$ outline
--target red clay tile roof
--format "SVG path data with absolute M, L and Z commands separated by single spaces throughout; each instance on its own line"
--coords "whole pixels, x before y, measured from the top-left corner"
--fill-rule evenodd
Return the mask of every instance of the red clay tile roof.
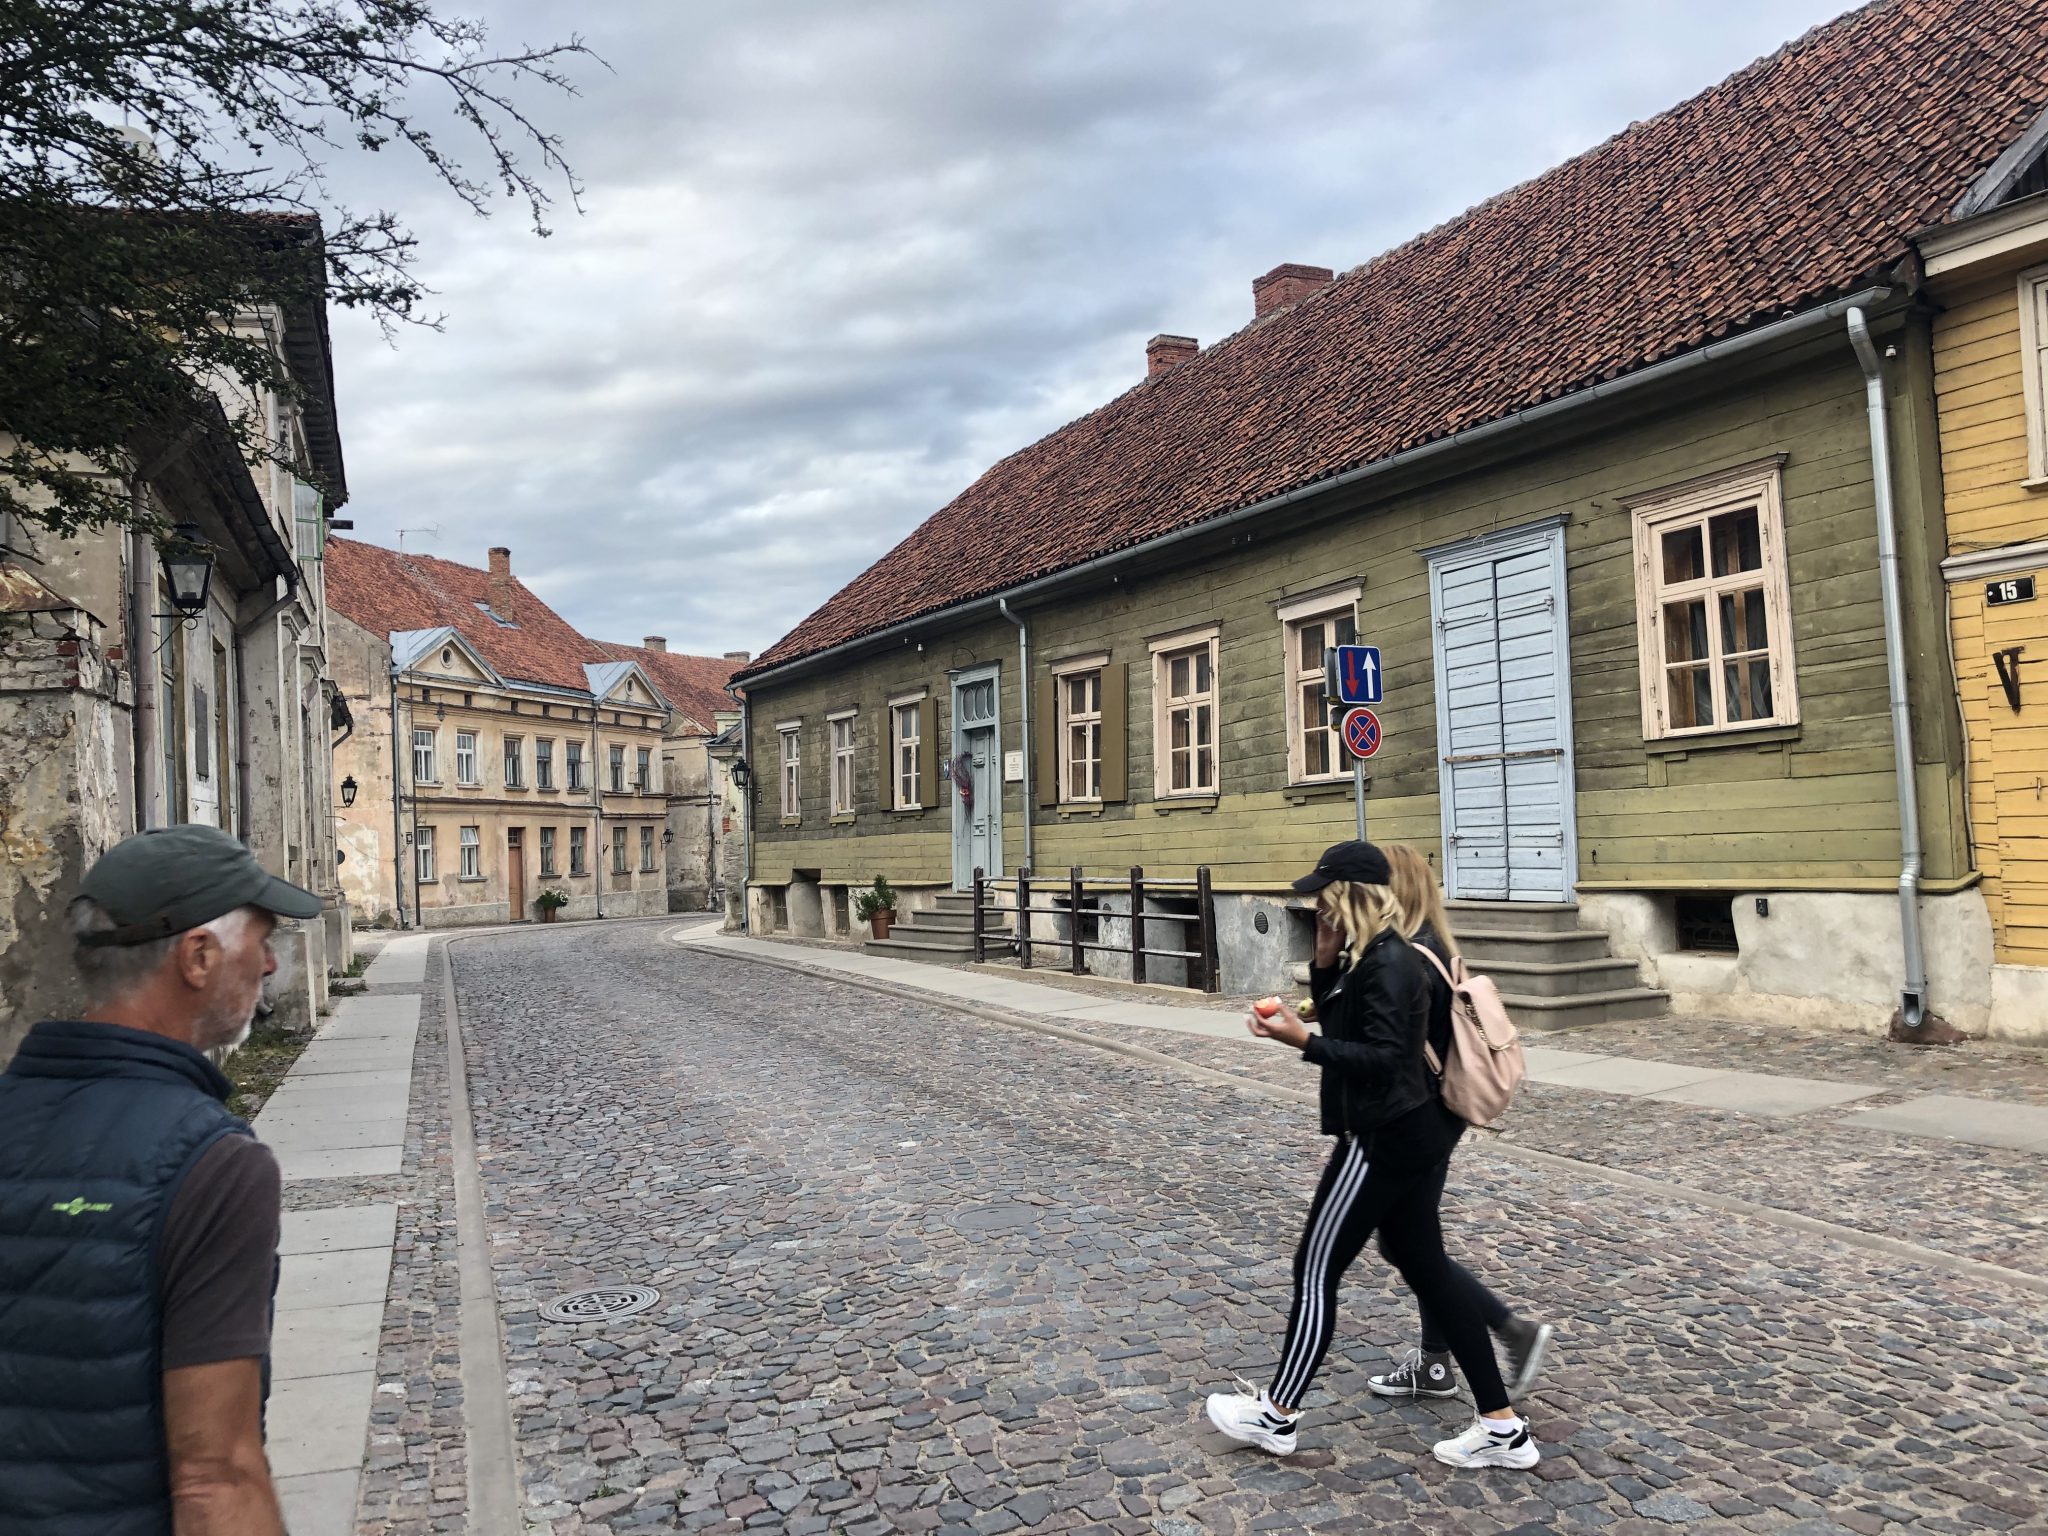
M 1033 578 L 1490 421 L 1850 290 L 1910 255 L 1909 235 L 1942 219 L 1984 169 L 2048 106 L 2048 0 L 1883 0 L 1818 29 L 1698 96 L 1357 268 L 1287 313 L 1244 331 L 999 463 L 760 657 L 750 672 Z
M 582 665 L 616 659 L 599 643 L 586 639 L 515 578 L 511 578 L 508 615 L 518 627 L 505 629 L 475 605 L 493 600 L 489 572 L 429 556 L 410 554 L 336 536 L 327 541 L 325 567 L 329 607 L 376 634 L 453 626 L 504 678 L 584 691 L 589 687 Z
M 678 716 L 693 722 L 708 734 L 716 729 L 716 715 L 721 712 L 736 712 L 738 707 L 723 686 L 738 668 L 731 660 L 600 642 L 601 648 L 614 659 L 635 661 L 645 670 Z

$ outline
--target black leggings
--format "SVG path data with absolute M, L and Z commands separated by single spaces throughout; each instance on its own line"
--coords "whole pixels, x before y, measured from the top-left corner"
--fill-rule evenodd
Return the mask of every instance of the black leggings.
M 1450 1260 L 1453 1281 L 1466 1293 L 1469 1302 L 1476 1308 L 1489 1331 L 1499 1334 L 1512 1319 L 1513 1313 L 1499 1298 L 1458 1261 Z M 1449 1344 L 1427 1305 L 1418 1300 L 1421 1350 L 1430 1354 L 1448 1353 Z M 1390 1265 L 1398 1267 L 1395 1254 L 1383 1229 L 1379 1244 L 1380 1252 Z
M 1331 1344 L 1340 1278 L 1377 1230 L 1382 1233 L 1383 1248 L 1435 1325 L 1441 1328 L 1482 1414 L 1510 1406 L 1475 1292 L 1484 1288 L 1454 1265 L 1444 1251 L 1439 1214 L 1449 1158 L 1419 1170 L 1396 1170 L 1368 1160 L 1363 1143 L 1354 1137 L 1340 1136 L 1319 1183 L 1294 1266 L 1294 1300 L 1281 1362 L 1269 1392 L 1274 1403 L 1298 1409 Z

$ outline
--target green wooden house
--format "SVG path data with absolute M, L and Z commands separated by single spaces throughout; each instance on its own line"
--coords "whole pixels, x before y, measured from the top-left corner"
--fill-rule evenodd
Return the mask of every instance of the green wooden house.
M 2048 0 L 1895 0 L 1848 14 L 1680 106 L 1342 276 L 1290 263 L 1257 280 L 1249 325 L 1212 347 L 1163 335 L 1129 392 L 998 463 L 744 672 L 751 789 L 749 915 L 757 929 L 847 934 L 846 897 L 880 872 L 929 912 L 973 880 L 1028 869 L 1060 898 L 1083 870 L 1082 911 L 1031 924 L 1046 957 L 1070 927 L 1127 923 L 1126 872 L 1212 876 L 1225 991 L 1285 986 L 1309 939 L 1285 884 L 1354 826 L 1352 773 L 1322 696 L 1325 648 L 1357 639 L 1381 649 L 1384 745 L 1366 764 L 1370 835 L 1413 843 L 1434 858 L 1469 939 L 1538 1025 L 1679 1009 L 1880 1029 L 1894 1012 L 1986 1028 L 1990 931 L 1960 814 L 1962 744 L 1943 619 L 1942 510 L 1926 303 L 1913 246 L 2048 110 Z

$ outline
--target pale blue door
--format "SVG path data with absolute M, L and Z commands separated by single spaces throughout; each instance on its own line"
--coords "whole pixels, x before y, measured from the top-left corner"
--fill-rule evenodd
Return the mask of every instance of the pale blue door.
M 977 867 L 993 878 L 1003 871 L 998 672 L 994 665 L 956 675 L 953 685 L 953 783 L 949 790 L 953 810 L 954 888 L 968 890 Z
M 1429 555 L 1435 638 L 1440 789 L 1447 893 L 1460 899 L 1564 902 L 1574 899 L 1576 860 L 1570 732 L 1569 650 L 1562 527 L 1546 526 L 1452 546 Z

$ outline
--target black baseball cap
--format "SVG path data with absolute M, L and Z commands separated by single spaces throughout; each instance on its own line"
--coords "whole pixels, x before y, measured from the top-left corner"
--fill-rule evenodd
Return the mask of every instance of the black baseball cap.
M 1293 882 L 1292 888 L 1297 894 L 1310 895 L 1335 882 L 1341 881 L 1386 886 L 1391 880 L 1390 866 L 1382 850 L 1367 842 L 1352 840 L 1331 845 L 1320 857 L 1313 872 Z
M 99 905 L 114 921 L 114 928 L 84 936 L 81 942 L 94 947 L 146 943 L 180 934 L 249 904 L 281 917 L 308 919 L 321 915 L 322 903 L 319 897 L 266 871 L 239 840 L 220 829 L 199 825 L 181 825 L 148 830 L 128 837 L 107 851 L 87 872 L 79 893 Z

